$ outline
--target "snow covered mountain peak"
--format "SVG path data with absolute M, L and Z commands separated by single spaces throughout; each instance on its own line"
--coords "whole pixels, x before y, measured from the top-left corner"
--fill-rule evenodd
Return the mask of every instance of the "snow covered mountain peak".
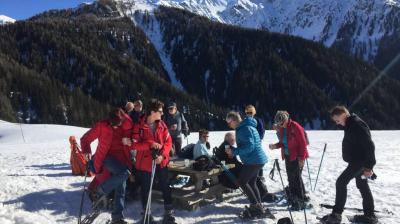
M 14 23 L 16 20 L 7 16 L 3 15 L 0 15 L 0 25 L 2 25 L 10 23 Z
M 261 29 L 296 36 L 323 43 L 327 47 L 335 46 L 350 54 L 354 55 L 367 61 L 373 61 L 378 52 L 381 40 L 386 37 L 400 33 L 400 0 L 338 0 L 334 1 L 318 0 L 204 0 L 134 0 L 134 10 L 146 10 L 150 11 L 160 5 L 184 9 L 219 22 L 250 28 Z M 118 0 L 122 2 L 132 2 L 132 0 Z

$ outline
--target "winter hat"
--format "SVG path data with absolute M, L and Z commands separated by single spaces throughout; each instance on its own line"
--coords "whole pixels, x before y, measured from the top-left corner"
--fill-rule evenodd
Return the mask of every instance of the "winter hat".
M 286 111 L 277 111 L 277 112 L 274 119 L 274 124 L 278 126 L 282 125 L 283 123 L 289 119 L 289 113 Z
M 168 105 L 168 108 L 175 107 L 178 105 L 174 102 L 170 102 Z
M 251 114 L 253 117 L 256 113 L 256 110 L 254 106 L 252 105 L 247 105 L 245 109 L 245 113 L 247 114 Z

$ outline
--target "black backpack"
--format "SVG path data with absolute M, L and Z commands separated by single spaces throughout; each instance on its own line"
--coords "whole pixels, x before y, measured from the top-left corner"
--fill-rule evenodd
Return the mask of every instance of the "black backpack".
M 193 169 L 197 171 L 209 171 L 214 168 L 216 167 L 216 165 L 214 161 L 209 158 L 211 157 L 204 155 L 199 157 L 198 157 L 193 164 Z
M 193 159 L 193 152 L 195 144 L 192 143 L 187 145 L 180 150 L 182 151 L 177 154 L 177 155 L 179 158 L 188 159 Z

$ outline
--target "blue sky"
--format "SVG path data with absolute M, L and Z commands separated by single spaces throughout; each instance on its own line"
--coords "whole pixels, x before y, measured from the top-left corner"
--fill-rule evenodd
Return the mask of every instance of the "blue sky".
M 93 0 L 0 0 L 0 15 L 5 15 L 18 20 L 26 19 L 41 12 L 46 11 L 50 9 L 57 9 L 70 8 L 78 6 L 81 2 L 93 2 Z

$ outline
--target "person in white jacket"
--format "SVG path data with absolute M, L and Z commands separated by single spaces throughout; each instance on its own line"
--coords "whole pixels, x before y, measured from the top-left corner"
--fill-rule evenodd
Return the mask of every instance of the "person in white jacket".
M 207 146 L 209 135 L 209 134 L 208 130 L 202 129 L 200 130 L 199 131 L 199 140 L 194 147 L 193 152 L 193 159 L 195 160 L 199 157 L 204 155 L 209 156 L 211 156 Z

